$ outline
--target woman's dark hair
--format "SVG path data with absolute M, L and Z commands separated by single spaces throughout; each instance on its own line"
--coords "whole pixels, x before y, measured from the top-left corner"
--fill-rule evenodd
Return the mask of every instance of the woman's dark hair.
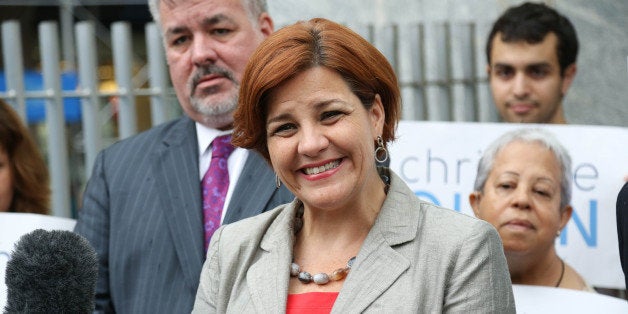
M 0 149 L 5 150 L 9 158 L 10 169 L 13 175 L 14 193 L 12 202 L 9 208 L 11 212 L 18 212 L 48 214 L 50 199 L 49 176 L 46 164 L 39 150 L 26 127 L 16 113 L 7 103 L 0 99 Z

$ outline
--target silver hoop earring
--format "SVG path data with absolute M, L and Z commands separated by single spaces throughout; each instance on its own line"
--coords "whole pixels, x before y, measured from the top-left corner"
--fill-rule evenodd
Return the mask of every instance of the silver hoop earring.
M 277 189 L 281 187 L 281 182 L 277 174 L 276 177 L 276 181 L 275 179 L 276 187 Z
M 377 147 L 375 151 L 375 160 L 379 163 L 383 163 L 387 161 L 388 159 L 388 152 L 384 146 L 383 140 L 381 136 L 377 136 Z M 381 158 L 378 156 L 383 155 Z

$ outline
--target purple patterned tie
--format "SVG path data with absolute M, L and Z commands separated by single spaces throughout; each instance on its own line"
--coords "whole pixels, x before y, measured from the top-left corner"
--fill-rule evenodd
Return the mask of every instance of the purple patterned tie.
M 230 143 L 231 134 L 216 137 L 212 143 L 212 154 L 209 168 L 204 176 L 202 180 L 203 211 L 204 221 L 204 246 L 206 251 L 212 235 L 220 225 L 223 207 L 229 185 L 228 162 L 229 155 L 233 152 L 234 148 Z

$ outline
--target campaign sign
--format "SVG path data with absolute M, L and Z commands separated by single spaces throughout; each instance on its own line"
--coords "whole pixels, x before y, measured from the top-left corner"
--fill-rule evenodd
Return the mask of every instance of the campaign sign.
M 0 310 L 4 309 L 6 302 L 7 294 L 7 290 L 5 282 L 5 272 L 8 260 L 10 259 L 15 243 L 19 240 L 21 236 L 37 229 L 52 230 L 65 230 L 72 231 L 76 222 L 74 219 L 64 218 L 37 214 L 19 213 L 0 213 L 0 305 Z
M 560 313 L 581 314 L 599 313 L 612 314 L 628 313 L 628 304 L 625 300 L 595 293 L 567 289 L 550 287 L 519 285 L 514 284 L 513 291 L 517 313 L 524 314 Z
M 624 289 L 625 284 L 619 258 L 615 210 L 617 196 L 624 183 L 624 177 L 628 176 L 628 128 L 596 126 L 532 124 L 440 122 L 401 121 L 397 133 L 398 139 L 390 145 L 391 169 L 399 175 L 421 199 L 474 216 L 467 196 L 472 193 L 478 162 L 484 149 L 493 141 L 508 131 L 523 128 L 541 128 L 553 133 L 570 154 L 572 159 L 573 188 L 571 204 L 574 208 L 572 218 L 556 240 L 556 248 L 559 255 L 585 277 L 589 284 L 599 287 Z

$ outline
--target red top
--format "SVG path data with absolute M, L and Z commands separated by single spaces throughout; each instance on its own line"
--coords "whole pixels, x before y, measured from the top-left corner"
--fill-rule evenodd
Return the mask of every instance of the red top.
M 295 294 L 289 294 L 287 299 L 286 314 L 293 314 L 297 313 L 301 314 L 319 314 L 324 313 L 326 314 L 330 313 L 334 303 L 339 293 L 337 292 L 309 292 L 311 293 Z

